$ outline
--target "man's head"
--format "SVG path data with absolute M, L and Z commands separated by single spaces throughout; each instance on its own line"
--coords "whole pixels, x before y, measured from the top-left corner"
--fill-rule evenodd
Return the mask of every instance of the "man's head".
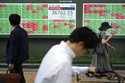
M 17 14 L 10 14 L 9 19 L 10 24 L 13 26 L 19 25 L 20 23 L 20 19 L 21 19 L 19 15 Z
M 97 44 L 98 40 L 97 36 L 96 35 L 92 30 L 87 27 L 77 27 L 70 35 L 68 41 L 69 39 L 70 44 L 68 45 L 72 48 L 76 55 L 80 55 L 86 52 L 86 50 L 95 48 Z

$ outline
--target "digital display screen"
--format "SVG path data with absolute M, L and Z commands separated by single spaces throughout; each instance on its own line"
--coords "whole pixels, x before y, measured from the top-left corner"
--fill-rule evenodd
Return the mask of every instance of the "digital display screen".
M 83 26 L 88 26 L 94 30 L 96 32 L 98 32 L 98 28 L 100 27 L 101 23 L 106 21 L 110 23 L 111 24 L 113 28 L 109 30 L 109 32 L 114 33 L 116 33 L 116 35 L 125 35 L 125 4 L 111 3 L 84 3 L 83 6 Z
M 13 13 L 19 14 L 21 17 L 21 24 L 20 24 L 29 34 L 30 35 L 67 35 L 71 33 L 69 32 L 73 32 L 72 31 L 76 26 L 76 4 L 74 3 L 0 3 L 0 32 L 1 36 L 3 34 L 7 35 L 11 32 L 11 28 L 12 29 L 8 19 L 9 15 Z

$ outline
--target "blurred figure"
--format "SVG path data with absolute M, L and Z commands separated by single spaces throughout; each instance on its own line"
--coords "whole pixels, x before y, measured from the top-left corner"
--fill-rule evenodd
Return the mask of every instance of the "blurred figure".
M 111 28 L 112 28 L 111 24 L 110 26 L 108 22 L 103 22 L 99 28 L 99 32 L 100 31 L 98 35 L 99 41 L 99 43 L 95 49 L 94 52 L 92 60 L 92 66 L 95 66 L 96 68 L 96 72 L 101 75 L 104 75 L 105 73 L 112 72 L 112 69 L 110 61 L 111 52 L 110 51 L 111 49 L 109 48 L 115 48 L 109 44 L 109 40 L 113 37 L 113 34 L 108 34 L 107 36 L 106 31 Z
M 95 33 L 87 27 L 77 27 L 69 36 L 67 41 L 61 41 L 61 43 L 53 46 L 52 47 L 47 53 L 43 59 L 42 61 L 39 69 L 36 76 L 35 83 L 72 83 L 72 62 L 73 58 L 80 56 L 87 52 L 88 49 L 92 49 L 96 47 L 97 43 L 97 37 Z
M 13 30 L 12 30 L 10 35 L 8 41 L 6 49 L 6 62 L 7 62 L 10 73 L 17 73 L 21 75 L 21 78 L 20 83 L 25 83 L 25 79 L 23 74 L 22 65 L 24 61 L 28 59 L 29 55 L 28 54 L 28 36 L 26 31 L 22 28 L 21 28 L 19 24 L 20 24 L 20 19 L 21 19 L 19 15 L 17 14 L 11 14 L 9 17 L 9 21 L 12 26 Z

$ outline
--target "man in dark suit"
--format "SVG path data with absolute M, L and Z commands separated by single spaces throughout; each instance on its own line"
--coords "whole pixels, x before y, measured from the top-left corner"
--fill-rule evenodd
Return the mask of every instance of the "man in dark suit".
M 20 19 L 21 19 L 19 15 L 17 14 L 11 14 L 9 17 L 9 21 L 13 28 L 13 30 L 12 30 L 8 40 L 6 51 L 6 61 L 8 65 L 8 67 L 10 71 L 10 73 L 15 73 L 13 72 L 20 74 L 21 76 L 21 78 L 20 83 L 25 83 L 25 79 L 23 74 L 22 65 L 24 61 L 28 59 L 29 55 L 28 57 L 28 36 L 26 31 L 22 28 L 21 28 L 19 24 L 20 24 Z

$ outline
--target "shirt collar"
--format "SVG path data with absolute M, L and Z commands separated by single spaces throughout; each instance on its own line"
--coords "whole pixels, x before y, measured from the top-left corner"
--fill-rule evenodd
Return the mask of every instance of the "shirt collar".
M 68 46 L 67 42 L 61 41 L 60 45 L 64 46 L 65 49 L 64 49 L 67 54 L 68 52 L 68 56 L 69 54 L 71 58 L 74 58 L 76 56 L 72 49 Z

